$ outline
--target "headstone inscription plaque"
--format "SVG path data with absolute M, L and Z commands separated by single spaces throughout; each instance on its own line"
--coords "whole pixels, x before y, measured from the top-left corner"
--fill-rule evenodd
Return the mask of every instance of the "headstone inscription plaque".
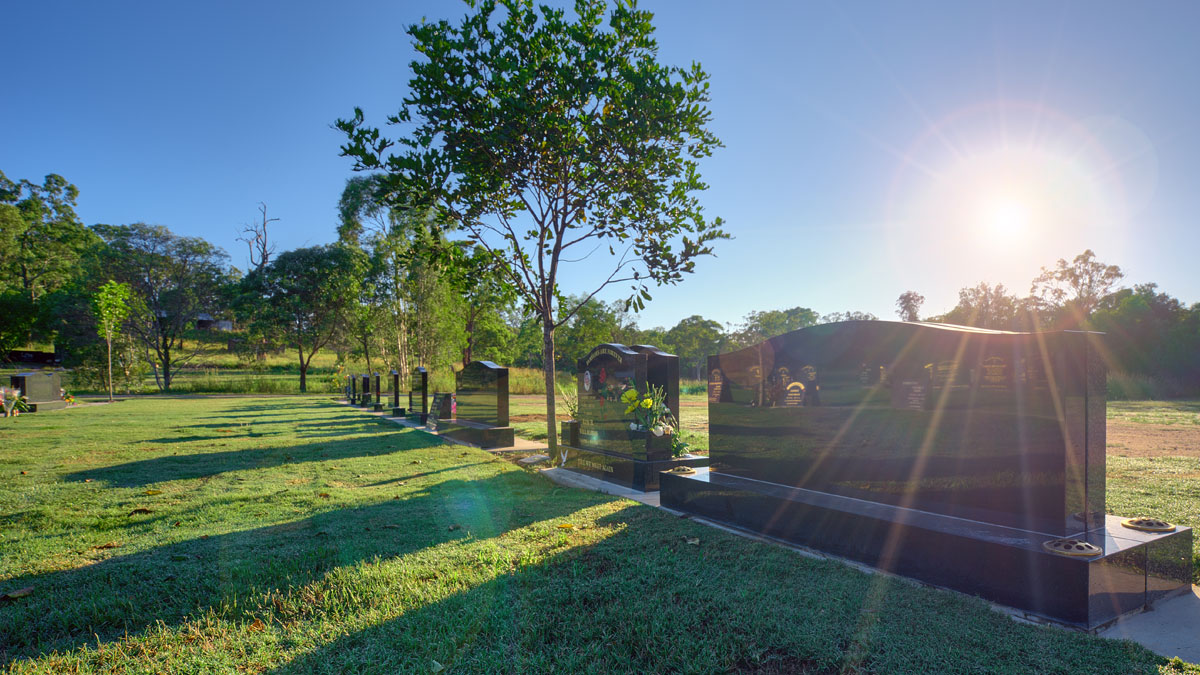
M 35 412 L 66 408 L 66 402 L 62 400 L 61 385 L 61 375 L 56 371 L 34 371 L 10 375 L 10 387 L 20 390 L 22 396 L 26 397 L 30 412 Z
M 429 411 L 428 384 L 428 371 L 423 367 L 418 367 L 412 372 L 408 402 L 408 419 L 413 422 L 422 425 L 426 424 Z
M 404 416 L 406 410 L 400 406 L 400 373 L 394 369 L 390 371 L 391 379 L 392 417 L 399 417 Z
M 1100 335 L 1076 332 L 1012 333 L 934 324 L 870 321 L 828 324 L 793 331 L 739 351 L 710 357 L 708 371 L 721 377 L 721 395 L 709 398 L 710 468 L 692 476 L 662 475 L 662 504 L 872 564 L 883 569 L 963 591 L 1090 629 L 1152 602 L 1160 594 L 1190 584 L 1191 529 L 1162 534 L 1135 532 L 1105 513 L 1105 368 L 1098 346 Z M 811 391 L 797 407 L 774 395 L 781 368 L 791 373 L 812 369 Z M 1065 557 L 1042 546 L 1057 538 L 1076 538 L 1100 547 L 1093 558 Z M 1161 561 L 1153 570 L 1145 561 Z
M 658 490 L 658 472 L 681 466 L 706 466 L 707 457 L 688 455 L 673 457 L 672 435 L 660 426 L 647 428 L 631 407 L 631 399 L 648 393 L 651 387 L 660 388 L 664 394 L 666 408 L 677 418 L 679 408 L 678 357 L 646 345 L 601 344 L 578 362 L 577 380 L 579 429 L 577 443 L 564 445 L 567 468 L 639 490 L 647 491 Z
M 441 434 L 484 448 L 501 448 L 514 446 L 515 437 L 514 430 L 509 424 L 509 400 L 508 369 L 489 361 L 473 361 L 456 374 L 456 410 L 453 424 L 441 424 Z

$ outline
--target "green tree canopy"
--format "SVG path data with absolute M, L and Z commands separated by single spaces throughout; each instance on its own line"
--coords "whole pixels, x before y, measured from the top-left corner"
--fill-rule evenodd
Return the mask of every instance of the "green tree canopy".
M 143 348 L 161 391 L 169 390 L 175 373 L 199 353 L 199 343 L 185 351 L 184 332 L 193 326 L 200 313 L 221 313 L 227 300 L 227 287 L 235 280 L 225 252 L 203 239 L 176 235 L 163 226 L 136 223 L 128 226 L 95 225 L 92 229 L 108 244 L 102 255 L 103 268 L 115 281 L 127 283 L 132 291 L 128 326 Z
M 256 332 L 295 350 L 298 358 L 301 392 L 307 391 L 307 373 L 312 359 L 319 350 L 326 345 L 350 318 L 350 309 L 357 304 L 360 278 L 366 262 L 359 251 L 344 245 L 335 244 L 290 250 L 275 256 L 267 266 L 243 278 L 239 309 L 243 316 L 248 316 Z
M 622 2 L 609 11 L 604 0 L 576 0 L 573 20 L 564 11 L 524 0 L 484 0 L 456 26 L 445 20 L 414 25 L 407 29 L 419 54 L 403 108 L 388 121 L 410 126 L 411 132 L 398 140 L 400 152 L 388 152 L 394 142 L 365 124 L 362 110 L 336 124 L 349 137 L 342 153 L 354 158 L 356 170 L 385 170 L 387 178 L 382 190 L 394 206 L 434 210 L 437 223 L 463 230 L 490 253 L 503 277 L 541 321 L 549 444 L 555 450 L 554 329 L 574 316 L 580 305 L 558 308 L 560 264 L 585 261 L 599 282 L 581 297 L 586 301 L 610 284 L 630 283 L 629 305 L 639 309 L 650 296 L 651 285 L 678 283 L 725 233 L 704 216 L 696 193 L 704 189 L 697 163 L 720 144 L 706 126 L 709 121 L 707 76 L 697 64 L 683 68 L 660 65 L 649 13 Z

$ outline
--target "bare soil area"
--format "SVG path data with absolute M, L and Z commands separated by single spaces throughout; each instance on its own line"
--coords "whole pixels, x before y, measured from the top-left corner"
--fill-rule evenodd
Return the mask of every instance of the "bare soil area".
M 1107 454 L 1136 457 L 1177 456 L 1200 457 L 1200 425 L 1168 425 L 1133 423 L 1122 423 L 1109 420 L 1107 427 Z

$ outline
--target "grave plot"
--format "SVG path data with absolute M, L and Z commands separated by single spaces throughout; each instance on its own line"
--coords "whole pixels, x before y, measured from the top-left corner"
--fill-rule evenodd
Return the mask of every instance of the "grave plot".
M 563 451 L 566 455 L 566 468 L 640 490 L 658 490 L 660 471 L 705 466 L 708 458 L 682 452 L 675 432 L 679 398 L 678 358 L 651 346 L 637 345 L 601 344 L 579 361 L 577 385 L 579 406 L 577 425 L 564 425 Z
M 710 468 L 691 476 L 662 474 L 662 504 L 865 562 L 876 567 L 970 593 L 1090 630 L 1190 586 L 1192 533 L 1189 528 L 1124 521 L 1105 512 L 1105 370 L 1096 333 L 1012 333 L 929 324 L 872 321 L 829 324 L 790 332 L 736 352 L 709 357 Z

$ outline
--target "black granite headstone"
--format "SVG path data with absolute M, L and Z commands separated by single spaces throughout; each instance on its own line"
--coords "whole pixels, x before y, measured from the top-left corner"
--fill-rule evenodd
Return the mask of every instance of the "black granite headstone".
M 617 344 L 602 344 L 578 362 L 579 437 L 577 445 L 564 444 L 567 454 L 565 467 L 640 490 L 657 490 L 658 472 L 678 466 L 705 466 L 708 460 L 703 457 L 672 457 L 672 435 L 638 425 L 636 414 L 628 412 L 629 403 L 621 398 L 629 390 L 643 395 L 651 385 L 663 388 L 667 408 L 677 417 L 679 407 L 678 358 L 647 345 L 626 346 Z
M 405 412 L 404 408 L 400 407 L 400 374 L 394 369 L 390 372 L 391 378 L 392 408 L 392 417 L 398 417 L 403 416 Z
M 348 387 L 348 399 L 350 404 L 354 406 L 357 402 L 357 387 L 356 378 L 352 375 L 347 376 L 349 382 Z
M 359 404 L 360 402 L 361 407 L 366 408 L 372 404 L 370 374 L 363 374 L 361 377 L 361 394 Z
M 408 418 L 412 421 L 422 425 L 426 424 L 429 411 L 428 372 L 424 367 L 417 367 L 412 374 L 408 402 Z
M 16 374 L 10 376 L 10 386 L 20 390 L 22 396 L 26 397 L 30 412 L 34 412 L 66 408 L 66 402 L 62 400 L 61 385 L 61 375 L 56 371 L 36 371 Z
M 380 374 L 377 372 L 373 374 L 374 380 L 374 405 L 373 410 L 376 412 L 382 412 L 384 407 L 383 405 L 384 399 L 382 395 L 381 382 Z
M 508 369 L 487 361 L 473 361 L 456 374 L 456 410 L 454 423 L 441 425 L 441 434 L 485 448 L 512 447 L 515 441 L 515 431 L 509 424 L 509 400 Z
M 1105 517 L 1105 368 L 1093 333 L 1063 332 L 1034 334 L 998 332 L 934 324 L 869 321 L 821 325 L 784 334 L 740 351 L 709 357 L 709 440 L 711 469 L 691 477 L 663 475 L 663 504 L 860 560 L 900 573 L 1090 627 L 1112 618 L 1134 599 L 1113 596 L 1100 587 L 1119 577 L 1128 556 L 1147 555 L 1142 543 L 1176 549 L 1169 536 L 1191 538 L 1190 529 L 1141 542 Z M 1095 561 L 1069 560 L 1041 548 L 1042 541 L 1074 535 L 1101 543 L 1106 553 Z M 1190 561 L 1172 559 L 1171 570 L 1158 584 L 1182 583 L 1190 574 Z

